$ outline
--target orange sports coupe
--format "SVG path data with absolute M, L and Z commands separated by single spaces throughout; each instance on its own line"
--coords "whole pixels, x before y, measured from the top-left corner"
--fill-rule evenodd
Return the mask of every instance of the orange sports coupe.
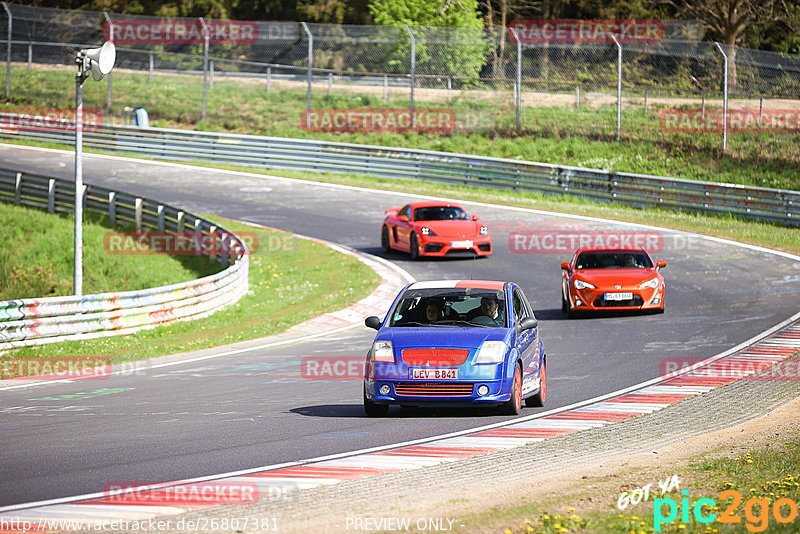
M 650 310 L 660 313 L 664 312 L 665 284 L 659 269 L 666 266 L 666 261 L 658 260 L 655 264 L 645 249 L 601 247 L 603 248 L 581 248 L 575 253 L 570 262 L 562 262 L 562 311 L 572 318 L 578 312 L 609 310 Z
M 381 232 L 381 245 L 384 252 L 394 249 L 409 253 L 413 261 L 423 256 L 434 256 L 439 257 L 457 254 L 467 254 L 473 256 L 489 256 L 492 252 L 492 240 L 487 226 L 478 222 L 479 218 L 476 214 L 470 217 L 462 207 L 456 204 L 447 202 L 428 201 L 411 203 L 401 208 L 397 207 L 387 209 Z

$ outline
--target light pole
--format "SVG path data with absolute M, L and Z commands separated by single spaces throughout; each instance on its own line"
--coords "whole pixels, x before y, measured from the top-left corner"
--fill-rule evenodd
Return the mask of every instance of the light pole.
M 106 74 L 110 73 L 115 63 L 115 47 L 111 41 L 105 43 L 101 48 L 85 49 L 79 51 L 76 58 L 78 69 L 76 76 L 76 106 L 75 127 L 76 131 L 75 146 L 75 168 L 74 229 L 74 293 L 77 297 L 82 295 L 82 225 L 83 203 L 82 154 L 83 116 L 82 91 L 82 85 L 91 70 L 93 78 L 98 82 Z

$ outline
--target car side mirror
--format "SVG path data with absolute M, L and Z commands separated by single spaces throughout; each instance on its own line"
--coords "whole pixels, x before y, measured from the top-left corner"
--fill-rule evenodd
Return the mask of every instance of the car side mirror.
M 473 221 L 477 221 L 481 218 L 477 215 L 473 215 L 472 218 Z
M 656 268 L 659 269 L 665 267 L 667 264 L 668 263 L 664 260 L 658 260 L 656 264 Z
M 408 222 L 409 220 L 408 216 L 406 215 L 400 215 L 397 219 L 403 222 Z
M 570 267 L 568 262 L 562 262 L 561 265 L 561 269 L 564 270 L 570 270 Z
M 365 326 L 376 330 L 380 330 L 379 329 L 381 325 L 381 321 L 379 317 L 375 316 L 370 316 L 365 319 Z
M 538 320 L 532 317 L 525 317 L 519 322 L 519 327 L 521 331 L 533 329 L 538 327 Z

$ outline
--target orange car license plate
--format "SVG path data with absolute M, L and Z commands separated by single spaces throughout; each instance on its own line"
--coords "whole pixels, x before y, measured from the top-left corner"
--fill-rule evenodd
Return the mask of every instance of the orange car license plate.
M 412 369 L 412 379 L 427 380 L 453 380 L 458 379 L 458 369 Z
M 605 293 L 604 298 L 611 301 L 621 301 L 632 300 L 633 296 L 632 292 L 619 292 L 615 293 Z

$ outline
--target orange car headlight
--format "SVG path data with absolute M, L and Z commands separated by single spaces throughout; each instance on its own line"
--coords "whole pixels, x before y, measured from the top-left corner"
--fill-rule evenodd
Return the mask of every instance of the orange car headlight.
M 593 289 L 597 287 L 592 284 L 579 279 L 575 279 L 574 281 L 574 285 L 575 289 L 580 290 L 588 288 Z
M 660 286 L 660 282 L 658 278 L 653 278 L 643 283 L 639 286 L 639 289 L 643 289 L 647 288 L 656 289 Z

